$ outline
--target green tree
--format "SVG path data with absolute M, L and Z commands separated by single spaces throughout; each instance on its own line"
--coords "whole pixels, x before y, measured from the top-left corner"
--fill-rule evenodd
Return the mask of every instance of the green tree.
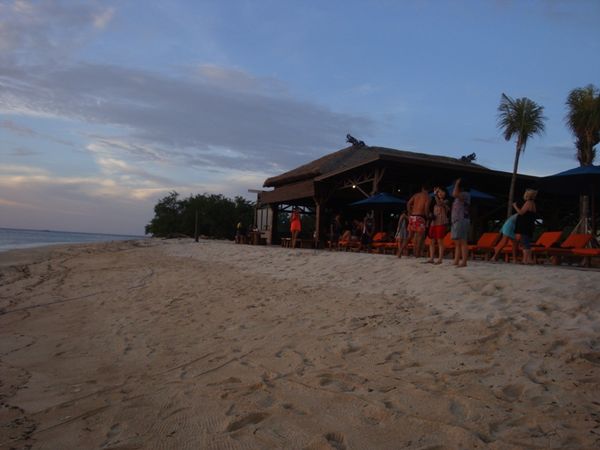
M 577 158 L 581 166 L 593 164 L 596 154 L 595 146 L 600 140 L 600 90 L 591 84 L 585 87 L 573 89 L 568 95 L 566 103 L 568 110 L 565 120 L 569 128 L 575 137 L 576 141 Z
M 195 229 L 196 213 L 198 217 L 198 234 L 221 239 L 232 239 L 235 234 L 237 223 L 241 221 L 247 228 L 253 224 L 254 208 L 254 203 L 246 200 L 240 196 L 232 200 L 221 195 L 212 194 L 192 195 L 185 199 L 178 199 L 177 192 L 172 192 L 166 197 L 160 200 L 154 209 L 156 215 L 146 227 L 146 233 L 159 237 L 181 234 L 193 237 Z
M 155 236 L 166 236 L 182 232 L 181 231 L 181 222 L 182 206 L 178 198 L 179 194 L 175 191 L 172 191 L 165 197 L 159 200 L 154 209 L 155 216 L 145 228 L 145 233 L 154 235 Z
M 517 173 L 520 155 L 524 152 L 527 142 L 532 136 L 542 134 L 545 129 L 545 118 L 543 114 L 544 107 L 525 97 L 516 99 L 512 99 L 503 92 L 498 110 L 498 120 L 497 124 L 498 128 L 502 130 L 505 140 L 510 141 L 513 137 L 516 138 L 516 146 L 514 164 L 509 193 L 507 209 L 507 217 L 511 215 Z

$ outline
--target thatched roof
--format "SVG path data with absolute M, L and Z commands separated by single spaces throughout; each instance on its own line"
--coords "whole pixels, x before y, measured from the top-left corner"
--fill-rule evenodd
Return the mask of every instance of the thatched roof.
M 382 160 L 411 162 L 430 165 L 451 166 L 467 168 L 471 171 L 478 169 L 484 171 L 489 170 L 484 167 L 472 162 L 466 162 L 456 158 L 412 152 L 380 147 L 362 146 L 364 147 L 351 146 L 327 155 L 277 176 L 269 178 L 264 182 L 264 187 L 274 187 L 311 178 L 323 178 L 373 161 Z

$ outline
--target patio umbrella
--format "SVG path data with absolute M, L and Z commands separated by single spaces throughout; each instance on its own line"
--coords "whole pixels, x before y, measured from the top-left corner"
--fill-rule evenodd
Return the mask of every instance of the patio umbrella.
M 596 229 L 595 214 L 595 198 L 596 194 L 600 194 L 600 166 L 594 165 L 586 165 L 567 170 L 553 175 L 542 178 L 538 184 L 540 189 L 558 194 L 571 195 L 590 195 L 591 199 L 592 231 L 595 233 Z
M 490 194 L 474 189 L 470 189 L 469 192 L 471 196 L 471 199 L 486 200 L 496 200 L 496 197 Z M 447 187 L 447 192 L 449 193 L 450 197 L 452 193 L 455 185 L 451 185 Z
M 398 208 L 402 207 L 406 204 L 405 200 L 396 197 L 391 194 L 382 192 L 362 200 L 350 204 L 350 206 L 366 208 L 374 210 L 379 210 L 379 216 L 377 228 L 383 227 L 383 210 L 387 208 Z
M 406 201 L 392 195 L 388 193 L 379 193 L 372 196 L 362 200 L 351 203 L 350 206 L 359 206 L 375 208 L 380 207 L 389 207 L 400 206 L 406 204 Z
M 588 194 L 593 195 L 600 192 L 600 166 L 591 165 L 581 166 L 546 177 L 542 178 L 539 184 L 541 189 L 556 193 L 573 194 Z

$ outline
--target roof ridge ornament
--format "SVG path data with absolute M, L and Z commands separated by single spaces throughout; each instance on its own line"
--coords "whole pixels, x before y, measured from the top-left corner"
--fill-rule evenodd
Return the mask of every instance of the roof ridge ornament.
M 361 139 L 360 141 L 353 137 L 352 135 L 348 134 L 346 136 L 346 142 L 352 144 L 353 146 L 361 148 L 366 146 L 366 145 Z
M 471 163 L 476 160 L 476 153 L 471 153 L 470 155 L 462 156 L 461 155 L 460 161 L 468 163 Z

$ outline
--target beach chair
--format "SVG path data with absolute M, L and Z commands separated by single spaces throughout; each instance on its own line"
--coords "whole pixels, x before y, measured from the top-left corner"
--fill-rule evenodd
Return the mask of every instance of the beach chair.
M 583 258 L 583 267 L 591 267 L 591 262 L 592 258 L 600 258 L 600 248 L 576 248 L 571 251 L 575 256 L 579 256 Z
M 532 246 L 532 255 L 534 260 L 537 264 L 537 255 L 556 245 L 560 239 L 562 235 L 562 231 L 553 231 L 549 232 L 543 232 L 538 239 Z
M 475 245 L 469 245 L 468 250 L 471 255 L 471 259 L 475 259 L 475 256 L 482 256 L 487 261 L 492 253 L 494 252 L 494 247 L 500 238 L 500 233 L 496 232 L 486 232 L 488 233 L 483 233 Z
M 347 240 L 342 240 L 338 241 L 338 245 L 337 249 L 346 251 L 351 250 L 356 250 L 360 249 L 361 245 L 360 240 L 354 239 L 345 239 Z
M 534 262 L 538 263 L 538 256 L 545 253 L 549 249 L 556 245 L 562 235 L 562 231 L 552 231 L 548 232 L 543 232 L 536 241 L 537 242 L 531 244 L 532 254 Z M 501 252 L 505 257 L 505 261 L 508 262 L 510 253 L 512 255 L 512 243 L 508 243 Z M 518 256 L 522 251 L 522 247 L 518 244 L 516 255 Z M 517 235 L 519 242 L 520 240 L 520 235 Z
M 377 232 L 373 237 L 371 244 L 371 248 L 373 252 L 378 253 L 385 253 L 385 246 L 388 242 L 388 236 L 386 232 Z
M 390 242 L 392 241 L 384 243 L 382 247 L 384 254 L 387 254 L 389 251 L 392 255 L 396 253 L 398 249 L 398 242 L 396 241 Z
M 585 248 L 592 238 L 592 234 L 572 234 L 558 247 L 551 247 L 539 250 L 534 250 L 534 254 L 541 259 L 550 259 L 553 264 L 557 265 L 561 263 L 564 258 L 575 256 L 574 250 L 580 250 Z
M 455 248 L 454 242 L 452 239 L 451 232 L 448 232 L 444 238 L 443 240 L 444 248 L 444 254 L 446 254 L 446 252 L 453 252 Z

